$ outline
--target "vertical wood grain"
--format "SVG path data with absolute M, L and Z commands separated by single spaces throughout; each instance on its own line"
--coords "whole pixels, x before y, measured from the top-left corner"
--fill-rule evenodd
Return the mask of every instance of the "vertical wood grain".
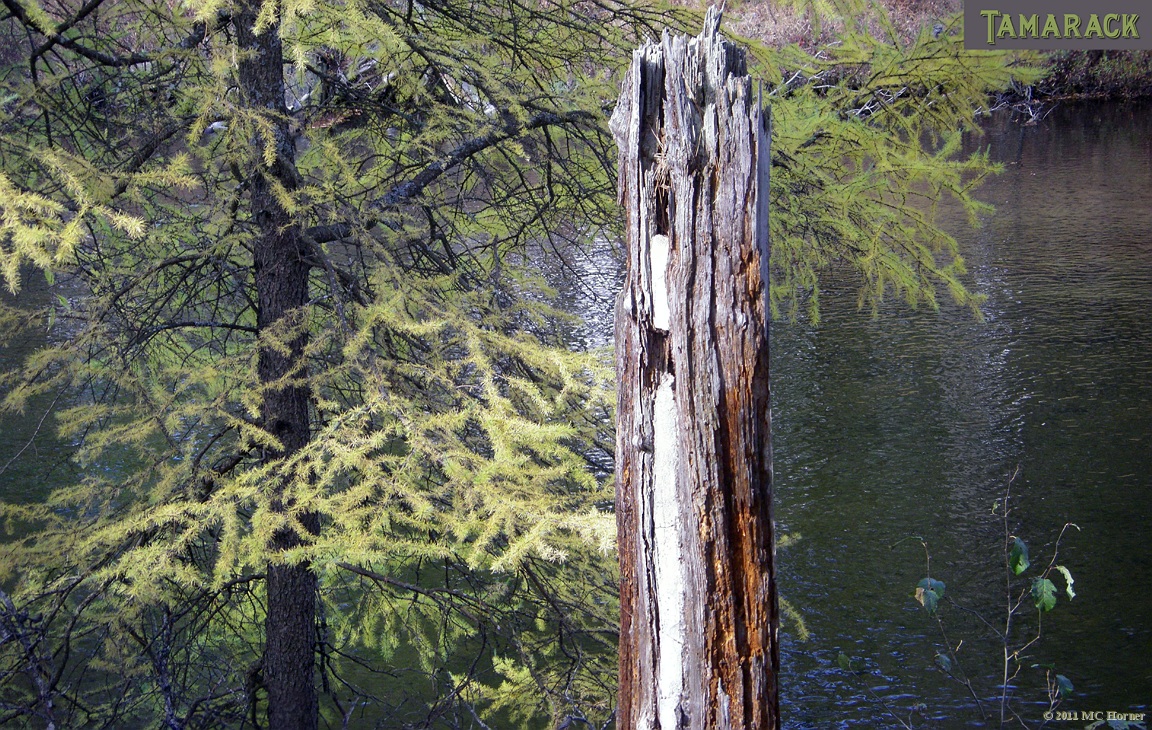
M 767 298 L 769 123 L 747 75 L 743 52 L 719 37 L 720 13 L 711 9 L 700 37 L 670 36 L 637 49 L 611 124 L 620 150 L 619 196 L 627 216 L 627 276 L 617 302 L 615 331 L 618 386 L 616 498 L 621 585 L 620 698 L 618 721 L 621 728 L 738 728 L 772 730 L 778 726 L 778 653 L 772 510 Z

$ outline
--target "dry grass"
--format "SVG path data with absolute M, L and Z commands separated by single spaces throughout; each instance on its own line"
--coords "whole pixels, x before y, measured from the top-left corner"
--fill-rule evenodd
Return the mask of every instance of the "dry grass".
M 728 7 L 729 29 L 742 36 L 758 40 L 772 46 L 795 44 L 811 49 L 832 39 L 836 31 L 843 27 L 844 20 L 830 15 L 820 17 L 820 35 L 813 33 L 813 2 L 769 0 L 738 0 Z M 936 23 L 962 10 L 962 0 L 881 0 L 881 4 L 888 9 L 890 18 L 904 41 L 912 40 L 925 28 L 930 28 Z M 873 33 L 881 33 L 882 29 L 873 17 L 861 19 Z
M 1048 59 L 1049 75 L 1037 86 L 1040 93 L 1052 97 L 1077 98 L 1108 98 L 1121 99 L 1144 98 L 1152 96 L 1152 52 L 1146 51 L 1064 51 L 1050 53 Z

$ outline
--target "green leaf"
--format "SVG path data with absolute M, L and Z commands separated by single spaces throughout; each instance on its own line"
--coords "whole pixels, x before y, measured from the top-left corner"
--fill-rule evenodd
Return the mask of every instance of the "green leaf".
M 1059 674 L 1056 675 L 1057 689 L 1058 694 L 1062 697 L 1066 697 L 1071 694 L 1074 690 L 1073 684 L 1066 676 Z
M 1054 584 L 1048 578 L 1033 578 L 1031 591 L 1035 605 L 1040 611 L 1045 612 L 1052 610 L 1056 603 L 1056 589 Z
M 945 590 L 945 585 L 943 582 L 929 578 L 924 578 L 917 585 L 914 596 L 919 603 L 930 613 L 934 613 L 937 607 L 939 600 L 944 596 Z
M 918 583 L 918 587 L 934 591 L 939 599 L 944 597 L 946 587 L 945 584 L 941 581 L 929 578 L 924 578 Z
M 1019 575 L 1028 568 L 1030 564 L 1027 546 L 1019 537 L 1015 537 L 1013 546 L 1009 555 L 1009 565 L 1015 575 Z
M 1074 580 L 1069 570 L 1064 566 L 1058 565 L 1054 568 L 1063 574 L 1066 582 L 1066 593 L 1070 601 L 1076 595 L 1073 589 Z
M 916 598 L 925 608 L 930 614 L 936 611 L 938 603 L 938 596 L 932 591 L 918 588 L 916 594 Z
M 935 663 L 943 669 L 946 673 L 951 673 L 952 667 L 952 661 L 948 655 L 941 653 L 937 653 L 935 656 Z
M 840 652 L 837 658 L 837 662 L 840 668 L 845 671 L 851 671 L 851 661 L 849 657 L 844 653 Z

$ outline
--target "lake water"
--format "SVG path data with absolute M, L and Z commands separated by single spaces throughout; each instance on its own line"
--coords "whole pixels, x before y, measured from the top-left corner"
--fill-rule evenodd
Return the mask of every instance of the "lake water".
M 983 324 L 955 307 L 916 313 L 895 305 L 875 320 L 857 310 L 854 290 L 824 295 L 821 327 L 778 323 L 772 331 L 777 520 L 801 540 L 779 551 L 782 594 L 803 616 L 811 638 L 800 642 L 793 624 L 783 627 L 783 708 L 786 728 L 899 727 L 880 700 L 906 719 L 915 703 L 927 705 L 914 724 L 921 727 L 998 726 L 1004 647 L 978 620 L 947 605 L 940 612 L 949 644 L 962 644 L 957 656 L 995 722 L 983 724 L 967 691 L 934 667 L 934 656 L 945 643 L 936 624 L 913 598 L 914 585 L 926 575 L 924 547 L 910 536 L 925 538 L 931 555 L 931 575 L 947 584 L 947 594 L 1001 627 L 1006 614 L 1004 524 L 992 508 L 1017 469 L 1008 531 L 1028 543 L 1034 568 L 1048 564 L 1052 544 L 1066 521 L 1079 526 L 1064 537 L 1058 559 L 1075 577 L 1076 598 L 1068 603 L 1059 575 L 1057 608 L 1044 617 L 1041 640 L 1028 650 L 1015 691 L 1020 716 L 1038 725 L 1047 706 L 1043 671 L 1030 665 L 1052 663 L 1076 688 L 1061 711 L 1148 712 L 1152 699 L 1152 271 L 1152 105 L 1061 106 L 1037 126 L 1023 127 L 999 118 L 968 146 L 984 146 L 1006 167 L 978 196 L 997 207 L 979 231 L 968 228 L 960 215 L 946 216 L 946 226 L 960 240 L 976 289 L 988 295 Z M 1013 646 L 1035 634 L 1036 612 L 1027 598 Z M 852 659 L 852 675 L 838 666 L 840 652 Z M 1050 724 L 1083 729 L 1089 721 Z

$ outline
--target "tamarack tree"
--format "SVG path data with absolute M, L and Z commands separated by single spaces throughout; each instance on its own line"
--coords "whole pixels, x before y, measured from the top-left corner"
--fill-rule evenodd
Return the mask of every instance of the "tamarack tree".
M 4 2 L 0 175 L 4 282 L 14 291 L 34 264 L 76 294 L 49 313 L 56 335 L 4 381 L 6 410 L 50 409 L 63 437 L 74 440 L 83 477 L 38 501 L 5 503 L 3 675 L 0 719 L 72 726 L 316 728 L 320 722 L 440 722 L 489 712 L 502 719 L 610 715 L 613 604 L 587 596 L 603 579 L 574 579 L 612 540 L 604 473 L 610 466 L 610 377 L 599 359 L 564 348 L 565 323 L 533 261 L 578 244 L 615 219 L 604 106 L 616 93 L 606 69 L 651 14 L 606 3 L 162 2 Z M 5 309 L 6 329 L 41 326 L 44 314 Z M 566 556 L 573 571 L 562 576 L 549 564 Z

